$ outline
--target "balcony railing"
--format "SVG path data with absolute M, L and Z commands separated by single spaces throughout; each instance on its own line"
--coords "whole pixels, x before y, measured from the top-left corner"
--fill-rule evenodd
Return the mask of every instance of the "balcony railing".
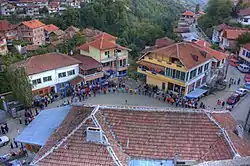
M 146 70 L 145 68 L 139 68 L 138 66 L 137 71 L 137 72 L 147 75 L 152 76 L 150 77 L 155 77 L 163 81 L 170 82 L 174 82 L 174 83 L 179 85 L 181 86 L 185 86 L 185 84 L 184 80 L 180 80 L 176 78 L 165 76 L 164 73 L 154 71 L 150 70 Z
M 167 67 L 169 68 L 178 70 L 184 72 L 186 71 L 185 67 L 180 64 L 176 63 L 167 62 L 159 60 L 152 58 L 145 57 L 143 60 L 147 62 L 148 62 L 162 66 Z

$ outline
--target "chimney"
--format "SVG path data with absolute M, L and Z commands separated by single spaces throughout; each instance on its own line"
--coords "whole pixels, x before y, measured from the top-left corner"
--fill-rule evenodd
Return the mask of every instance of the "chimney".
M 92 127 L 88 127 L 86 132 L 87 134 L 87 138 L 86 136 L 87 142 L 102 143 L 103 143 L 103 139 L 102 130 L 99 128 Z
M 243 138 L 244 132 L 244 130 L 242 126 L 240 125 L 238 125 L 236 126 L 237 134 L 240 138 Z

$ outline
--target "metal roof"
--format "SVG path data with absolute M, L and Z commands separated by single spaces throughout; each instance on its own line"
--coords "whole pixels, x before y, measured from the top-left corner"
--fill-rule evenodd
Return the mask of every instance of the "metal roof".
M 137 159 L 133 159 L 131 160 L 130 161 L 129 166 L 173 166 L 173 160 L 149 160 Z
M 43 146 L 54 131 L 61 123 L 67 115 L 69 112 L 71 108 L 70 106 L 66 106 L 64 107 L 59 107 L 51 109 L 46 110 L 42 110 L 36 118 L 17 136 L 16 141 L 19 142 L 37 145 Z

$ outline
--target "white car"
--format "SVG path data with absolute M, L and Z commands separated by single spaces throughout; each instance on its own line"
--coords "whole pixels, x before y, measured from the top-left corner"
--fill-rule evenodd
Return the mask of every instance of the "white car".
M 0 147 L 3 146 L 7 145 L 9 142 L 10 141 L 8 137 L 6 136 L 1 136 L 0 139 Z
M 241 96 L 242 96 L 246 95 L 249 91 L 249 90 L 244 88 L 240 88 L 236 90 L 236 94 L 237 93 Z

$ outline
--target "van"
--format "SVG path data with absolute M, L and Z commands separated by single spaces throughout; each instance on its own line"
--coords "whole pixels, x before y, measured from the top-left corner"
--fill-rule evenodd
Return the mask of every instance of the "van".
M 239 69 L 239 71 L 246 73 L 250 72 L 250 67 L 249 66 L 244 64 L 240 64 L 237 68 Z

